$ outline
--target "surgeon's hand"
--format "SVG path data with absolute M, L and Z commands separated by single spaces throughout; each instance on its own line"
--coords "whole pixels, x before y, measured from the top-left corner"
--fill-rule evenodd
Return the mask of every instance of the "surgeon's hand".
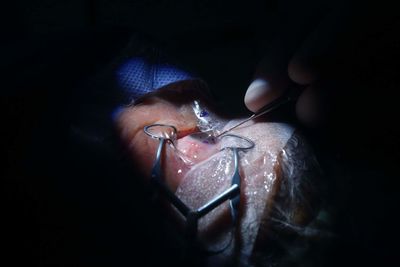
M 278 23 L 278 33 L 276 38 L 267 44 L 265 51 L 265 56 L 257 68 L 254 79 L 247 89 L 244 101 L 248 109 L 254 112 L 281 95 L 287 88 L 297 84 L 305 87 L 296 104 L 296 113 L 299 120 L 308 126 L 318 126 L 334 113 L 335 118 L 341 121 L 350 113 L 354 103 L 368 109 L 366 103 L 360 103 L 359 94 L 369 100 L 377 99 L 374 94 L 367 96 L 366 89 L 370 88 L 375 90 L 372 79 L 378 76 L 378 72 L 370 73 L 380 65 L 387 65 L 387 60 L 381 56 L 388 45 L 387 40 L 393 39 L 393 33 L 390 29 L 394 26 L 389 7 L 384 10 L 379 6 L 373 6 L 366 3 L 361 5 L 345 3 L 332 6 L 317 1 L 312 5 L 307 5 L 293 1 L 285 1 L 287 5 L 292 7 L 290 11 L 286 10 L 282 14 L 282 21 Z M 332 108 L 341 109 L 340 113 L 332 110 Z

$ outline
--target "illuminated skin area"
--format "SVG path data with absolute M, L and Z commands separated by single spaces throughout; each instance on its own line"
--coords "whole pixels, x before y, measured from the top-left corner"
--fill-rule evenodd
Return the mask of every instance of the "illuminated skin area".
M 144 98 L 142 102 L 126 108 L 119 113 L 117 120 L 118 131 L 132 159 L 144 176 L 149 177 L 159 142 L 144 133 L 143 128 L 148 125 L 158 123 L 173 125 L 178 129 L 178 137 L 173 146 L 167 144 L 163 158 L 163 171 L 167 185 L 186 205 L 193 209 L 200 207 L 230 187 L 233 170 L 233 154 L 231 150 L 222 148 L 232 146 L 243 146 L 243 140 L 232 138 L 224 138 L 214 144 L 206 143 L 192 135 L 198 131 L 198 117 L 193 110 L 193 101 L 200 101 L 217 122 L 221 131 L 239 120 L 215 115 L 210 100 L 202 94 L 195 81 L 172 85 Z M 212 262 L 219 264 L 233 259 L 244 264 L 251 262 L 254 254 L 262 249 L 269 232 L 273 230 L 271 219 L 300 227 L 304 225 L 310 220 L 312 212 L 302 206 L 310 207 L 308 199 L 313 197 L 303 196 L 302 192 L 305 187 L 308 195 L 314 191 L 304 186 L 301 179 L 302 173 L 313 172 L 315 162 L 309 149 L 291 126 L 282 123 L 250 122 L 234 130 L 231 133 L 246 137 L 255 142 L 255 147 L 248 151 L 239 153 L 239 163 L 242 180 L 241 188 L 239 218 L 232 244 L 215 258 Z M 228 200 L 198 221 L 199 238 L 207 249 L 214 250 L 222 248 L 229 243 L 232 233 Z M 297 200 L 297 195 L 302 195 L 303 203 L 291 202 L 286 199 Z M 175 218 L 180 218 L 176 211 Z

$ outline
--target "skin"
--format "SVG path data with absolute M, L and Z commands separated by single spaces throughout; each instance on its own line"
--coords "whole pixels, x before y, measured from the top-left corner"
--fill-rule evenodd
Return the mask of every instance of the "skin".
M 143 130 L 145 126 L 156 123 L 173 125 L 177 128 L 178 134 L 175 146 L 186 158 L 190 157 L 192 164 L 186 164 L 172 147 L 167 145 L 163 156 L 163 173 L 167 186 L 192 209 L 198 208 L 229 187 L 233 170 L 230 166 L 231 152 L 227 150 L 220 152 L 224 145 L 232 145 L 226 138 L 214 145 L 205 144 L 193 138 L 191 134 L 197 132 L 197 120 L 191 108 L 192 100 L 200 100 L 208 105 L 208 111 L 213 110 L 210 100 L 194 82 L 183 82 L 167 86 L 144 98 L 138 103 L 120 111 L 116 121 L 118 131 L 133 162 L 148 180 L 159 142 L 146 135 Z M 303 177 L 310 177 L 302 174 L 302 170 L 313 171 L 313 167 L 308 160 L 303 162 L 304 155 L 311 159 L 311 153 L 303 144 L 302 138 L 295 136 L 293 148 L 285 149 L 294 137 L 294 129 L 288 125 L 278 123 L 252 122 L 231 132 L 249 138 L 256 144 L 255 149 L 240 155 L 241 192 L 240 213 L 234 241 L 239 250 L 232 247 L 212 259 L 217 261 L 207 265 L 214 266 L 234 260 L 249 261 L 253 254 L 262 251 L 274 224 L 269 218 L 286 220 L 289 225 L 305 226 L 312 218 L 310 210 L 305 210 L 301 207 L 306 199 L 313 195 L 308 189 L 302 201 L 287 206 L 294 195 L 284 196 L 291 181 L 295 181 L 295 192 L 303 191 Z M 228 201 L 199 221 L 199 238 L 205 242 L 206 247 L 222 247 L 229 241 L 231 225 Z M 180 215 L 165 202 L 171 220 L 176 220 L 178 225 L 182 222 Z M 236 121 L 218 115 L 218 120 L 227 122 L 226 128 Z M 281 218 L 283 212 L 289 216 Z M 296 162 L 300 158 L 300 165 Z M 198 154 L 202 157 L 193 157 Z

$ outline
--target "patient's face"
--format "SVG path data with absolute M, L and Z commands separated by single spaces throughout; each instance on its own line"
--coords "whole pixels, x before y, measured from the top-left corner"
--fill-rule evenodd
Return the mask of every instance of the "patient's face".
M 219 114 L 218 109 L 213 106 L 212 101 L 203 94 L 201 86 L 195 82 L 181 82 L 162 89 L 133 106 L 127 107 L 120 112 L 117 118 L 117 126 L 121 137 L 133 161 L 145 177 L 149 178 L 159 140 L 147 136 L 142 129 L 146 126 L 153 124 L 166 124 L 176 126 L 177 135 L 172 144 L 167 144 L 162 159 L 162 170 L 167 186 L 191 209 L 197 209 L 230 187 L 234 166 L 232 150 L 223 148 L 242 146 L 243 140 L 236 138 L 221 138 L 215 142 L 199 137 L 198 132 L 217 132 L 228 128 L 238 122 L 241 118 L 231 118 Z M 233 242 L 229 247 L 209 262 L 220 263 L 236 260 L 249 265 L 257 255 L 262 254 L 272 236 L 280 235 L 279 231 L 299 233 L 311 222 L 316 211 L 315 198 L 317 191 L 315 182 L 318 178 L 318 165 L 310 149 L 294 128 L 286 124 L 273 122 L 248 122 L 230 133 L 245 137 L 253 141 L 255 145 L 251 150 L 239 152 L 239 171 L 242 178 L 240 196 L 239 221 L 234 231 Z M 229 203 L 227 201 L 199 220 L 198 237 L 207 249 L 216 250 L 224 247 L 232 237 L 230 220 Z M 170 215 L 166 220 L 176 221 L 178 229 L 184 220 L 172 206 L 166 205 Z

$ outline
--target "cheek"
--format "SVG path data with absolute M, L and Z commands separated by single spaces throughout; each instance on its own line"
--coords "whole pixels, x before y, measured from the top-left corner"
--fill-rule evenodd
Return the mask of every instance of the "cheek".
M 159 144 L 159 140 L 148 137 L 143 131 L 139 131 L 135 136 L 127 145 L 127 149 L 131 158 L 132 158 L 136 168 L 141 172 L 146 179 L 150 179 L 153 166 L 156 158 L 156 154 Z M 161 156 L 162 172 L 167 185 L 173 192 L 177 188 L 190 166 L 185 162 L 177 151 L 177 149 L 166 143 Z

